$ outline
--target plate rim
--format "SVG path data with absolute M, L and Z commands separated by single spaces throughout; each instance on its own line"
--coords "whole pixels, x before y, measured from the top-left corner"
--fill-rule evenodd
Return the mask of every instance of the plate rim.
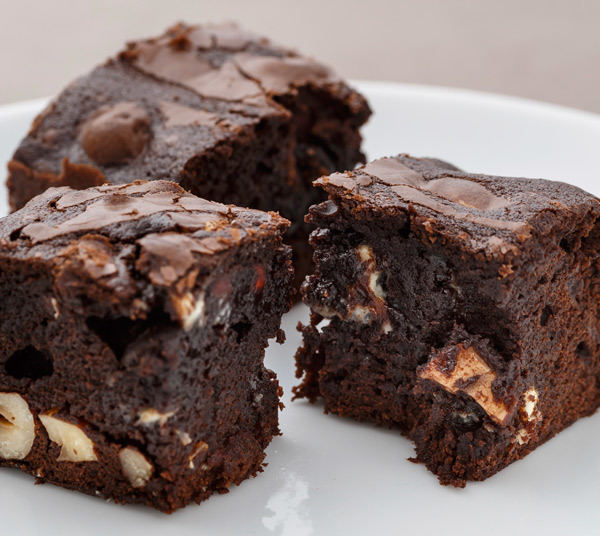
M 476 110 L 478 106 L 489 106 L 497 110 L 509 110 L 513 113 L 522 113 L 527 118 L 553 119 L 565 121 L 574 126 L 583 126 L 587 135 L 595 139 L 596 133 L 600 134 L 600 114 L 582 111 L 558 105 L 504 95 L 439 86 L 429 86 L 380 81 L 364 81 L 358 80 L 349 82 L 362 91 L 368 91 L 384 100 L 398 98 L 421 98 L 427 101 L 445 103 L 449 106 L 462 103 L 472 105 Z M 215 506 L 208 512 L 193 505 L 189 508 L 181 509 L 175 516 L 167 517 L 156 513 L 150 509 L 135 506 L 119 507 L 112 505 L 108 508 L 103 508 L 103 503 L 97 499 L 90 499 L 75 492 L 68 492 L 69 495 L 63 494 L 66 490 L 49 485 L 41 498 L 41 505 L 32 502 L 35 508 L 34 512 L 44 512 L 57 511 L 57 506 L 81 506 L 82 512 L 107 518 L 107 522 L 100 524 L 101 528 L 110 524 L 114 527 L 118 526 L 135 534 L 153 534 L 160 531 L 164 534 L 178 533 L 187 534 L 210 533 L 210 527 L 219 522 L 216 516 L 223 512 L 231 512 L 229 505 L 243 504 L 233 499 L 218 504 L 213 502 Z M 278 524 L 273 529 L 261 522 L 261 516 L 267 516 L 276 520 L 275 514 L 279 511 L 276 504 L 270 506 L 266 500 L 275 497 L 280 490 L 286 491 L 284 477 L 292 473 L 291 469 L 299 467 L 300 474 L 303 475 L 303 465 L 292 465 L 292 461 L 296 463 L 296 458 L 286 455 L 285 465 L 278 465 L 277 451 L 290 452 L 294 456 L 295 450 L 286 450 L 286 445 L 273 442 L 270 446 L 271 450 L 267 459 L 271 464 L 270 473 L 259 477 L 260 481 L 253 482 L 247 481 L 245 487 L 234 488 L 239 493 L 244 493 L 243 507 L 237 514 L 245 516 L 252 512 L 250 523 L 234 527 L 239 533 L 240 526 L 261 527 L 261 534 L 284 534 L 286 525 Z M 483 483 L 475 483 L 463 491 L 449 489 L 447 502 L 452 506 L 459 505 L 458 512 L 471 513 L 469 502 L 477 494 L 486 498 L 493 499 L 508 489 L 504 483 L 495 484 L 496 480 L 489 479 L 483 491 L 474 492 L 475 486 Z M 299 525 L 294 525 L 293 515 L 287 530 L 289 535 L 296 527 L 300 532 L 307 527 L 316 534 L 330 530 L 334 533 L 332 522 L 324 522 L 325 517 L 315 505 L 315 500 L 323 496 L 324 487 L 317 491 L 309 487 L 310 495 L 307 500 L 313 509 L 306 514 L 309 525 L 302 525 L 303 518 L 299 519 Z M 0 105 L 0 127 L 20 114 L 27 113 L 32 115 L 39 113 L 48 102 L 50 98 L 38 98 Z M 422 476 L 418 476 L 410 470 L 413 466 L 402 459 L 402 466 L 407 468 L 406 472 L 398 473 L 397 478 L 401 482 L 401 486 L 409 495 L 412 486 L 421 491 L 440 490 L 433 474 L 427 473 L 423 465 L 419 469 L 419 475 L 426 475 L 428 481 L 425 487 L 421 487 L 423 482 Z M 36 513 L 26 526 L 32 534 L 36 533 L 36 527 L 43 525 L 48 534 L 66 534 L 60 530 L 68 526 L 49 518 L 50 522 L 44 524 L 42 520 L 35 521 Z M 537 527 L 552 534 L 556 534 L 563 530 L 570 514 L 565 513 L 554 517 L 554 515 L 548 517 L 551 523 L 556 523 L 554 530 L 550 530 L 546 522 Z M 416 516 L 424 511 L 425 499 L 418 497 L 409 501 L 415 508 L 415 513 L 405 517 L 405 525 L 409 529 L 416 527 Z M 509 483 L 517 487 L 529 475 L 538 476 L 537 471 L 532 472 L 522 465 L 517 471 L 514 464 L 509 470 L 518 472 L 517 477 L 509 477 Z M 393 442 L 397 443 L 398 453 L 408 450 L 413 453 L 413 444 L 395 432 Z M 331 497 L 335 497 L 334 493 L 339 485 L 344 487 L 344 480 L 336 481 L 335 477 L 328 477 L 324 480 L 315 480 L 323 486 L 331 486 Z M 376 525 L 380 530 L 384 522 L 389 531 L 393 531 L 399 518 L 397 513 L 389 512 L 389 516 Z M 515 534 L 529 529 L 539 522 L 535 520 L 530 521 L 517 515 L 516 520 L 521 522 L 522 526 L 512 527 Z M 579 518 L 579 523 L 584 522 L 585 526 L 578 524 L 571 525 L 572 531 L 585 531 L 586 527 L 590 528 L 596 521 L 593 516 Z M 443 519 L 435 529 L 430 519 L 421 529 L 424 534 L 435 534 L 444 527 L 448 527 Z M 285 437 L 290 440 L 287 445 L 299 449 L 303 448 L 303 443 L 299 442 L 296 435 L 290 434 L 291 428 L 282 428 Z M 360 534 L 371 523 L 365 514 L 365 523 L 357 523 L 352 531 L 348 531 L 351 527 L 345 522 L 341 524 L 348 532 Z M 288 405 L 288 418 L 293 415 L 293 419 L 299 419 L 304 422 L 304 417 L 294 410 L 294 405 Z M 315 413 L 314 417 L 335 419 L 335 417 L 325 417 L 320 408 L 312 407 L 310 411 Z M 32 487 L 33 483 L 29 476 L 15 472 L 21 480 L 28 479 L 24 486 Z M 262 498 L 257 508 L 250 510 L 254 503 L 246 498 L 254 496 Z M 593 428 L 593 423 L 580 419 L 574 426 L 584 426 L 589 429 Z M 356 426 L 357 430 L 364 427 L 351 421 L 341 421 L 345 427 Z M 570 499 L 565 501 L 565 505 L 572 513 L 581 511 L 573 508 L 573 503 Z M 25 506 L 15 502 L 17 512 L 25 512 L 29 503 L 25 502 Z M 334 507 L 334 514 L 339 504 L 336 498 L 334 501 L 326 503 L 327 508 Z M 281 358 L 281 347 L 277 346 L 271 357 Z M 312 487 L 315 482 L 312 471 L 306 481 Z M 508 519 L 498 525 L 504 531 L 509 525 Z M 554 441 L 570 432 L 568 428 L 556 437 Z M 593 493 L 584 481 L 584 489 L 589 490 L 585 493 Z M 473 534 L 467 524 L 465 534 Z M 556 474 L 563 474 L 563 468 L 558 468 Z M 13 523 L 16 519 L 10 515 L 8 521 Z M 491 533 L 496 534 L 496 527 L 491 527 Z M 35 493 L 30 493 L 27 497 L 38 497 Z M 474 518 L 480 522 L 482 513 Z M 564 456 L 566 462 L 570 456 L 567 452 Z M 227 533 L 233 533 L 231 528 L 226 528 Z M 550 441 L 544 447 L 556 444 Z M 281 381 L 280 369 L 272 368 L 278 372 Z M 464 500 L 464 511 L 461 505 L 460 500 Z M 474 504 L 482 505 L 478 498 Z M 347 438 L 345 431 L 340 437 Z M 255 492 L 249 489 L 254 484 Z M 525 513 L 527 502 L 522 507 Z M 293 359 L 289 369 L 293 370 Z M 316 423 L 311 415 L 310 422 Z M 556 504 L 548 499 L 548 504 Z M 390 463 L 397 464 L 394 458 Z M 370 428 L 365 427 L 366 431 L 371 432 Z M 545 458 L 552 461 L 555 457 Z M 290 426 L 290 420 L 284 426 Z M 361 431 L 359 438 L 364 437 Z M 436 493 L 434 497 L 442 497 Z M 261 501 L 265 496 L 265 503 Z M 458 493 L 463 493 L 459 498 Z M 279 442 L 283 438 L 277 438 Z M 205 505 L 209 506 L 210 501 Z

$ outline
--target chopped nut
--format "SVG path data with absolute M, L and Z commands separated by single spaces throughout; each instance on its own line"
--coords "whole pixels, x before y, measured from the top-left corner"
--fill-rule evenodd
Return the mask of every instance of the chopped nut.
M 537 413 L 537 404 L 539 400 L 538 394 L 536 390 L 532 387 L 524 393 L 525 403 L 523 409 L 527 421 L 531 421 L 534 420 L 534 414 Z
M 148 408 L 138 413 L 138 419 L 135 424 L 138 425 L 149 425 L 158 422 L 160 423 L 160 426 L 164 426 L 169 418 L 173 416 L 177 412 L 173 411 L 165 413 L 161 413 L 156 410 L 152 408 Z
M 133 488 L 141 488 L 146 486 L 152 475 L 153 471 L 153 466 L 142 453 L 134 447 L 124 447 L 119 453 L 119 457 L 124 475 L 126 476 Z
M 517 432 L 515 436 L 515 441 L 520 445 L 525 444 L 531 440 L 533 436 L 534 430 L 537 425 L 542 419 L 541 413 L 537 407 L 539 399 L 538 394 L 535 388 L 531 387 L 523 394 L 524 401 L 523 405 L 519 408 L 519 413 L 521 421 L 523 425 Z
M 132 304 L 135 310 L 138 311 L 143 312 L 147 312 L 149 311 L 149 307 L 145 302 L 138 298 L 137 298 L 133 300 Z
M 59 309 L 57 300 L 53 297 L 50 298 L 50 299 L 53 310 L 53 315 L 55 319 L 58 319 L 60 315 L 60 311 Z
M 373 307 L 370 314 L 364 314 L 359 311 L 354 310 L 350 311 L 350 316 L 356 320 L 366 323 L 371 322 L 377 315 L 383 319 L 387 316 L 383 308 L 386 297 L 386 292 L 381 282 L 383 273 L 379 270 L 376 270 L 376 260 L 372 249 L 369 245 L 363 244 L 356 249 L 358 258 L 364 265 L 364 273 L 361 284 L 366 286 L 368 291 L 371 295 L 370 301 Z M 357 292 L 352 287 L 349 291 L 350 298 L 352 298 L 352 294 Z M 358 306 L 364 309 L 366 307 Z
M 517 431 L 515 438 L 515 440 L 519 445 L 523 445 L 529 442 L 529 434 L 526 429 L 522 428 Z
M 14 459 L 21 460 L 25 458 L 31 450 L 35 437 L 35 426 L 33 416 L 29 408 L 28 404 L 22 396 L 16 393 L 0 393 L 0 458 L 10 460 Z
M 197 443 L 195 448 L 192 454 L 188 457 L 189 462 L 189 466 L 190 470 L 195 468 L 194 459 L 200 454 L 207 451 L 209 447 L 207 443 L 201 441 Z
M 505 278 L 514 273 L 513 267 L 510 263 L 508 264 L 504 264 L 498 269 L 499 278 Z
M 382 300 L 385 300 L 386 295 L 385 291 L 379 283 L 380 279 L 381 273 L 380 271 L 375 271 L 370 274 L 369 279 L 369 288 L 374 295 L 376 297 Z
M 472 346 L 465 348 L 462 344 L 458 344 L 454 364 L 449 363 L 448 354 L 444 351 L 436 353 L 429 362 L 418 371 L 418 376 L 422 379 L 432 380 L 440 385 L 447 391 L 453 394 L 460 391 L 472 397 L 497 424 L 505 424 L 510 412 L 502 401 L 496 400 L 491 390 L 492 384 L 497 375 L 479 355 Z
M 369 262 L 369 263 L 374 261 L 374 256 L 372 248 L 369 245 L 363 244 L 357 247 L 357 251 L 359 259 L 364 262 Z
M 51 441 L 55 442 L 62 447 L 57 461 L 85 462 L 98 460 L 94 450 L 94 444 L 80 427 L 76 425 L 52 416 L 49 414 L 40 414 L 39 418 L 46 430 Z
M 372 312 L 370 308 L 360 305 L 356 305 L 350 312 L 349 318 L 353 320 L 362 323 L 366 324 L 370 322 L 372 314 Z
M 312 310 L 324 318 L 330 319 L 336 316 L 340 317 L 340 315 L 334 310 L 326 306 L 318 304 L 314 304 L 312 307 Z
M 179 438 L 182 445 L 185 446 L 189 445 L 192 441 L 192 440 L 189 434 L 180 430 L 177 430 L 176 432 Z
M 194 327 L 198 323 L 202 324 L 204 319 L 203 319 L 205 304 L 203 294 L 200 294 L 196 300 L 191 292 L 187 292 L 181 297 L 171 296 L 171 299 L 177 314 L 181 320 L 184 330 L 188 331 Z

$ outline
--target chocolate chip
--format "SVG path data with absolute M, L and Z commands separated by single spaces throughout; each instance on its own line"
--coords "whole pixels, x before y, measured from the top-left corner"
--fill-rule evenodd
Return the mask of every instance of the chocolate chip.
M 338 208 L 335 202 L 331 200 L 328 200 L 324 202 L 314 206 L 310 209 L 313 214 L 323 217 L 331 217 L 336 215 L 338 211 Z
M 96 163 L 107 166 L 121 164 L 138 156 L 144 149 L 150 137 L 150 121 L 147 113 L 141 106 L 133 102 L 120 102 L 114 105 L 101 107 L 84 123 L 81 133 L 81 144 L 87 155 Z

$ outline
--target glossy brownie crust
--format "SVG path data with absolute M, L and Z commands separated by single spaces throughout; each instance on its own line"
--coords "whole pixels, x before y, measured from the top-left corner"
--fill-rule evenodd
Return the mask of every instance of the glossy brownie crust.
M 265 448 L 278 430 L 279 390 L 275 374 L 263 366 L 264 350 L 270 337 L 279 336 L 280 317 L 289 307 L 291 272 L 290 248 L 281 242 L 288 222 L 276 214 L 228 206 L 197 198 L 170 181 L 151 181 L 78 190 L 52 187 L 0 223 L 0 465 L 17 467 L 37 477 L 37 482 L 48 482 L 122 502 L 138 502 L 169 512 L 192 502 L 201 501 L 260 471 Z
M 339 79 L 329 68 L 231 24 L 194 26 L 179 24 L 158 38 L 130 43 L 122 53 L 70 84 L 35 121 L 10 162 L 8 184 L 11 208 L 16 209 L 49 187 L 65 185 L 79 189 L 108 182 L 120 184 L 136 179 L 172 179 L 199 197 L 265 210 L 276 210 L 293 222 L 287 237 L 298 258 L 298 277 L 303 276 L 310 263 L 310 250 L 306 245 L 309 228 L 302 221 L 309 205 L 321 199 L 310 181 L 336 170 L 351 169 L 364 158 L 360 150 L 361 139 L 358 130 L 371 113 L 365 99 Z
M 416 443 L 416 457 L 437 475 L 442 483 L 463 486 L 467 480 L 483 480 L 528 453 L 579 418 L 594 413 L 600 402 L 600 388 L 597 381 L 600 365 L 600 204 L 598 199 L 570 185 L 551 181 L 471 175 L 439 161 L 401 156 L 375 161 L 354 172 L 334 174 L 316 181 L 331 199 L 310 209 L 309 221 L 318 226 L 310 238 L 315 251 L 316 272 L 303 285 L 304 300 L 312 309 L 311 324 L 303 328 L 304 345 L 297 353 L 297 373 L 303 380 L 295 395 L 313 400 L 323 397 L 326 411 L 399 429 Z

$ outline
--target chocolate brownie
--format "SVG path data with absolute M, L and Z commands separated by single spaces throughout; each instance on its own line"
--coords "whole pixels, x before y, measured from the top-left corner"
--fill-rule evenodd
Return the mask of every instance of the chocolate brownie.
M 465 173 L 446 163 L 404 155 L 376 160 L 353 172 L 337 173 L 315 182 L 330 195 L 328 200 L 310 209 L 309 221 L 317 226 L 310 239 L 315 251 L 316 270 L 303 285 L 304 300 L 312 309 L 311 325 L 304 327 L 304 344 L 297 354 L 297 373 L 304 378 L 295 395 L 313 400 L 322 396 L 328 412 L 398 428 L 416 443 L 416 458 L 437 474 L 442 483 L 463 486 L 467 480 L 483 480 L 523 456 L 581 417 L 592 414 L 600 403 L 600 200 L 571 185 L 543 180 L 495 177 Z
M 288 309 L 291 274 L 291 249 L 282 243 L 282 235 L 289 222 L 276 214 L 228 206 L 195 197 L 168 181 L 139 182 L 122 185 L 107 185 L 79 191 L 68 187 L 50 188 L 0 223 L 0 465 L 20 468 L 38 479 L 120 502 L 137 502 L 170 512 L 193 501 L 199 502 L 260 471 L 265 448 L 278 432 L 279 389 L 275 374 L 262 365 L 267 339 L 279 335 L 280 316 Z
M 120 184 L 136 179 L 172 179 L 191 192 L 207 199 L 265 210 L 276 210 L 293 222 L 287 237 L 297 256 L 297 276 L 301 279 L 310 265 L 310 249 L 307 244 L 308 228 L 302 221 L 309 205 L 319 200 L 320 192 L 310 186 L 313 179 L 336 170 L 350 169 L 363 160 L 359 128 L 371 114 L 367 102 L 324 65 L 231 24 L 192 26 L 178 24 L 157 38 L 130 43 L 122 53 L 69 85 L 37 118 L 9 164 L 10 205 L 14 210 L 50 186 L 66 185 L 79 189 L 108 182 Z

